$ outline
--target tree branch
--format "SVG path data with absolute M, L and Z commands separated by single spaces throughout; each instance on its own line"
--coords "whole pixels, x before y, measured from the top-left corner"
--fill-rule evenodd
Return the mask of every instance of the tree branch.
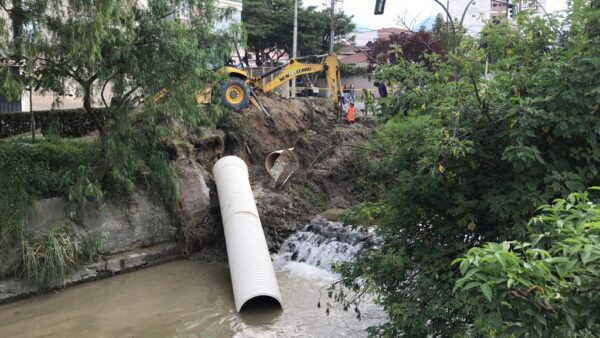
M 487 103 L 480 97 L 476 80 L 473 74 L 469 74 L 469 77 L 474 88 L 477 100 L 478 100 L 480 107 L 481 105 L 481 110 L 482 114 L 484 114 L 488 121 L 491 127 L 492 126 L 495 130 L 495 126 L 492 120 L 487 107 Z
M 83 83 L 85 82 L 81 77 L 77 75 L 75 71 L 67 67 L 60 63 L 50 59 L 48 59 L 41 57 L 36 57 L 36 60 L 38 60 L 46 62 L 51 64 L 55 67 L 60 69 L 66 73 L 69 76 L 79 83 Z
M 447 8 L 438 0 L 434 0 L 437 4 L 441 6 L 445 12 L 449 21 L 450 22 L 454 37 L 456 37 L 457 32 L 455 27 L 454 22 Z
M 105 107 L 107 108 L 109 107 L 106 101 L 104 94 L 105 89 L 107 85 L 111 79 L 112 77 L 105 82 L 101 90 L 101 98 Z
M 161 20 L 179 11 L 183 6 L 181 3 L 180 5 L 175 8 L 169 12 L 166 13 L 162 15 L 157 18 L 159 20 Z
M 13 11 L 12 9 L 8 9 L 4 4 L 0 2 L 0 8 L 1 6 L 3 10 L 4 8 L 4 11 L 8 13 L 12 13 Z
M 399 22 L 412 34 L 417 38 L 422 45 L 426 47 L 429 51 L 434 52 L 435 52 L 432 47 L 428 44 L 413 30 L 412 29 L 406 22 L 405 18 L 403 17 L 398 17 Z
M 120 110 L 123 106 L 128 97 L 132 94 L 138 89 L 139 89 L 139 86 L 134 86 L 124 95 L 120 101 L 118 107 L 117 105 L 117 110 Z
M 520 288 L 516 288 L 509 291 L 509 295 L 511 298 L 520 300 L 531 304 L 547 313 L 552 314 L 557 312 L 546 300 L 537 301 L 531 297 L 527 291 Z

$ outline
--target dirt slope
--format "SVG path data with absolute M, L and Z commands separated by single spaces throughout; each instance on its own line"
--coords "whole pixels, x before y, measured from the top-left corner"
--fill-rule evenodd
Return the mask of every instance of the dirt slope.
M 275 97 L 262 96 L 260 100 L 270 114 L 271 118 L 253 105 L 238 113 L 230 113 L 217 131 L 204 131 L 204 136 L 196 141 L 196 160 L 209 171 L 217 159 L 226 155 L 235 155 L 245 160 L 249 167 L 251 184 L 270 247 L 275 250 L 291 232 L 303 226 L 312 218 L 328 209 L 347 208 L 357 202 L 353 194 L 354 183 L 353 178 L 356 169 L 357 157 L 356 146 L 373 132 L 375 126 L 371 119 L 359 117 L 354 125 L 347 125 L 342 117 L 338 118 L 332 103 L 323 99 L 302 99 L 292 100 Z M 272 151 L 293 147 L 294 165 L 288 166 L 276 183 L 264 167 L 265 157 Z M 213 230 L 220 231 L 219 211 L 214 195 L 215 206 L 212 221 L 208 222 Z M 213 194 L 216 190 L 213 183 L 211 187 Z M 216 232 L 210 238 L 220 237 Z

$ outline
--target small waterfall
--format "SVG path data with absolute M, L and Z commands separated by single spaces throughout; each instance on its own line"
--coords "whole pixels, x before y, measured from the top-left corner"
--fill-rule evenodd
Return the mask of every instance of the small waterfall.
M 364 245 L 371 245 L 375 242 L 372 235 L 364 231 L 354 230 L 337 222 L 330 222 L 319 218 L 313 220 L 303 229 L 293 234 L 285 240 L 275 258 L 275 265 L 278 269 L 309 277 L 317 277 L 329 279 L 334 279 L 337 275 L 333 272 L 332 264 L 342 261 L 347 261 L 353 258 Z

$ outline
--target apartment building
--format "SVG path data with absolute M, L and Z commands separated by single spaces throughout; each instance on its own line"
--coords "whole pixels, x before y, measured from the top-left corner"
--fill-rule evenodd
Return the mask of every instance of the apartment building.
M 448 0 L 447 6 L 452 18 L 459 21 L 462 20 L 467 33 L 471 35 L 477 35 L 488 21 L 505 17 L 510 17 L 513 12 L 524 11 L 528 11 L 535 15 L 543 15 L 548 0 Z

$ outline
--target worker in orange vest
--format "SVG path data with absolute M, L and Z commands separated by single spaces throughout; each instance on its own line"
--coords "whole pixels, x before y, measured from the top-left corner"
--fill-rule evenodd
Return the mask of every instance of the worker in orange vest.
M 355 119 L 355 112 L 354 103 L 351 102 L 349 105 L 346 116 L 347 120 L 347 121 L 349 124 L 353 124 Z

